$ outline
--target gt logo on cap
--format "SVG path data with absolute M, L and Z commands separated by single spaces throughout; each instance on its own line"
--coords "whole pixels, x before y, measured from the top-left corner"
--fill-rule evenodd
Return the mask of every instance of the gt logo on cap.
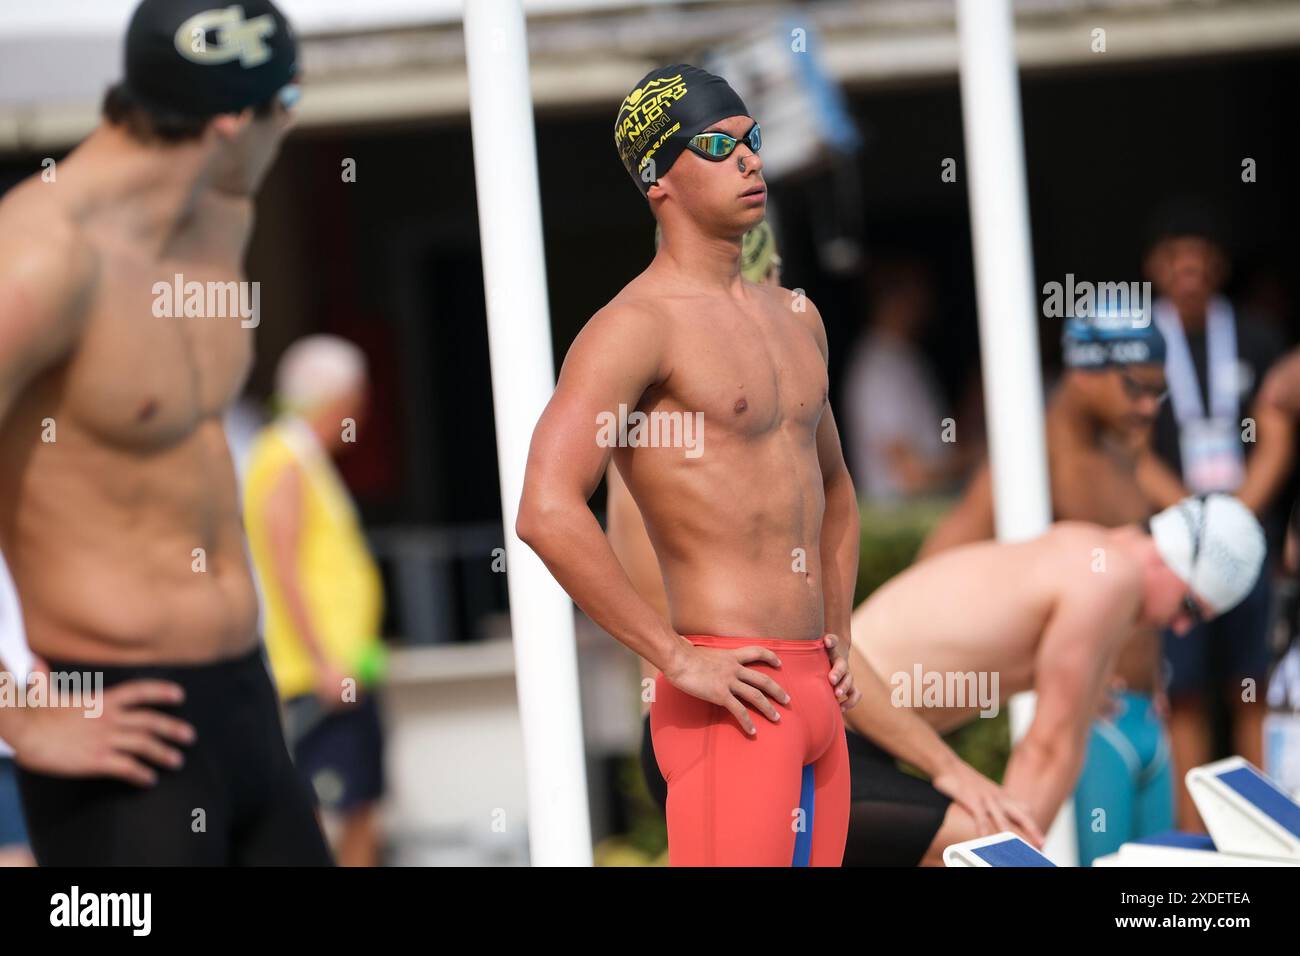
M 238 59 L 246 69 L 257 66 L 270 60 L 271 52 L 264 40 L 276 32 L 276 21 L 271 15 L 267 14 L 245 21 L 243 7 L 235 5 L 224 9 L 216 9 L 200 12 L 183 23 L 176 32 L 174 40 L 177 51 L 188 60 L 203 65 L 223 64 Z M 209 48 L 205 38 L 210 30 L 216 32 L 219 44 Z

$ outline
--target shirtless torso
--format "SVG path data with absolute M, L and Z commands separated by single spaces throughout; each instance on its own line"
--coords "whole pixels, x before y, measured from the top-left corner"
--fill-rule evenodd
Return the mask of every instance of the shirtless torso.
M 1097 696 L 1107 665 L 1126 638 L 1126 628 L 1105 626 L 1125 605 L 1114 597 L 1117 591 L 1132 597 L 1128 620 L 1133 620 L 1140 583 L 1136 576 L 1123 581 L 1124 571 L 1098 573 L 1094 568 L 1099 548 L 1110 562 L 1115 559 L 1101 529 L 1094 526 L 1062 522 L 1037 539 L 1015 544 L 983 542 L 947 551 L 891 579 L 854 613 L 854 647 L 887 684 L 896 673 L 911 678 L 918 663 L 925 673 L 997 673 L 999 703 L 1016 693 L 1037 689 L 1037 670 L 1046 656 L 1065 652 L 1087 665 L 1077 673 L 1072 695 L 1085 702 Z M 936 729 L 945 733 L 977 717 L 980 707 L 915 708 Z M 1061 612 L 1087 614 L 1092 601 L 1096 625 L 1063 632 L 1073 646 L 1052 645 L 1052 623 Z M 1095 709 L 1079 708 L 1076 728 L 1082 733 Z
M 982 543 L 947 552 L 923 564 L 929 575 L 902 574 L 890 580 L 855 612 L 853 624 L 855 647 L 887 685 L 900 674 L 910 681 L 917 663 L 926 671 L 998 673 L 1000 696 L 1032 688 L 1034 651 L 1050 613 L 1059 584 L 1042 575 L 1030 550 L 1014 551 L 998 562 L 979 560 L 997 553 L 998 544 Z M 947 733 L 977 717 L 980 707 L 918 708 L 918 712 L 941 733 Z M 1014 600 L 1007 600 L 1007 581 L 1015 581 Z
M 703 414 L 704 454 L 688 458 L 680 448 L 619 447 L 612 455 L 641 511 L 663 573 L 674 629 L 680 634 L 715 634 L 817 640 L 824 626 L 820 550 L 824 498 L 817 444 L 818 426 L 827 407 L 827 377 L 824 344 L 816 314 L 792 310 L 792 292 L 747 284 L 745 299 L 719 308 L 717 300 L 656 289 L 643 277 L 632 283 L 610 307 L 633 323 L 655 324 L 661 348 L 658 374 L 636 407 L 646 413 Z
M 1107 527 L 1142 524 L 1150 515 L 1151 508 L 1137 477 L 1140 448 L 1123 444 L 1103 433 L 1085 437 L 1072 427 L 1056 401 L 1046 415 L 1054 520 L 1082 521 Z M 1147 694 L 1156 693 L 1160 682 L 1160 635 L 1153 628 L 1136 628 L 1132 638 L 1121 647 L 1116 659 L 1114 673 L 1128 689 Z
M 1082 521 L 1108 528 L 1141 524 L 1151 513 L 1150 503 L 1138 482 L 1139 445 L 1135 442 L 1125 444 L 1089 422 L 1072 406 L 1064 389 L 1058 389 L 1049 403 L 1045 420 L 1054 521 Z M 920 555 L 925 558 L 957 545 L 992 538 L 995 534 L 990 473 L 987 463 L 977 473 L 963 499 L 926 540 Z M 1117 656 L 1115 674 L 1129 689 L 1151 694 L 1159 688 L 1160 634 L 1148 628 L 1138 628 Z
M 1036 539 L 1013 544 L 983 542 L 952 549 L 911 567 L 878 590 L 853 616 L 853 652 L 887 683 L 914 681 L 915 668 L 945 676 L 971 673 L 986 676 L 986 687 L 992 689 L 991 675 L 996 674 L 999 707 L 1013 694 L 1031 689 L 1038 693 L 1033 722 L 1013 752 L 1003 782 L 1006 792 L 1029 808 L 1041 827 L 1047 826 L 1074 785 L 1083 761 L 1087 733 L 1118 649 L 1128 639 L 1143 607 L 1143 571 L 1120 536 L 1137 536 L 1130 528 L 1111 531 L 1083 523 L 1061 522 Z M 944 699 L 942 707 L 914 703 L 910 709 L 942 733 L 975 719 L 980 709 Z
M 252 199 L 203 194 L 160 249 L 146 239 L 147 194 L 157 183 L 107 181 L 109 167 L 81 155 L 84 145 L 59 165 L 57 185 L 29 179 L 0 203 L 0 259 L 16 314 L 42 326 L 40 347 L 9 364 L 8 410 L 0 422 L 0 546 L 13 568 L 31 646 L 43 658 L 113 663 L 200 662 L 236 655 L 255 644 L 256 598 L 244 553 L 235 477 L 222 426 L 222 414 L 241 389 L 251 363 L 253 331 L 238 318 L 156 318 L 154 285 L 182 274 L 186 281 L 237 281 L 252 220 Z M 9 341 L 17 341 L 24 330 L 9 328 Z

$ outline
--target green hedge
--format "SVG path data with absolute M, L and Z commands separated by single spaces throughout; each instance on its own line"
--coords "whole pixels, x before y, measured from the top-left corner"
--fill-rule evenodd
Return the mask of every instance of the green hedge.
M 885 508 L 860 502 L 860 548 L 855 607 L 861 604 L 874 590 L 911 565 L 925 538 L 951 504 L 945 500 L 926 499 L 892 508 Z

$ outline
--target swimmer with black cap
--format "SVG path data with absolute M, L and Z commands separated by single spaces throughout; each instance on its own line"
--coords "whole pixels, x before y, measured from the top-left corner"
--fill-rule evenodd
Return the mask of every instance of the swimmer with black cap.
M 57 166 L 49 184 L 34 176 L 0 200 L 0 544 L 19 590 L 30 648 L 54 671 L 103 676 L 103 696 L 82 702 L 99 717 L 85 720 L 83 708 L 0 708 L 0 735 L 14 746 L 33 851 L 41 865 L 329 864 L 309 794 L 291 765 L 281 734 L 276 698 L 258 652 L 256 595 L 245 552 L 235 475 L 222 426 L 223 411 L 239 395 L 252 362 L 253 328 L 261 318 L 243 308 L 251 294 L 215 301 L 210 290 L 237 288 L 253 221 L 253 198 L 293 120 L 298 47 L 288 21 L 269 0 L 223 6 L 208 0 L 146 0 L 134 11 L 125 42 L 125 79 L 105 96 L 103 122 Z M 202 306 L 171 300 L 177 277 L 209 289 Z
M 611 546 L 638 595 L 651 604 L 664 621 L 668 623 L 667 599 L 659 566 L 642 518 L 617 469 L 613 467 L 606 471 L 606 515 L 607 535 Z M 764 220 L 744 235 L 742 242 L 741 274 L 747 281 L 780 287 L 782 261 L 777 249 L 775 233 L 768 221 Z M 640 760 L 647 789 L 661 811 L 666 807 L 667 785 L 655 759 L 649 716 L 649 700 L 642 700 L 643 726 Z M 638 658 L 642 680 L 654 681 L 659 670 L 646 660 Z M 655 249 L 659 249 L 662 239 L 661 229 L 655 228 Z
M 848 772 L 841 710 L 859 699 L 847 673 L 847 632 L 857 565 L 858 510 L 828 399 L 826 334 L 816 306 L 786 289 L 748 281 L 742 274 L 743 236 L 765 219 L 766 197 L 759 125 L 724 79 L 688 65 L 655 70 L 638 82 L 616 111 L 614 137 L 618 153 L 662 230 L 662 242 L 651 264 L 588 322 L 569 350 L 557 388 L 534 433 L 516 529 L 595 622 L 658 669 L 651 712 L 657 760 L 668 782 L 669 855 L 672 865 L 840 865 L 848 818 Z M 666 620 L 630 584 L 587 502 L 613 457 L 638 508 L 662 573 L 667 600 Z M 607 428 L 611 415 L 633 427 Z M 644 415 L 655 435 L 635 422 Z

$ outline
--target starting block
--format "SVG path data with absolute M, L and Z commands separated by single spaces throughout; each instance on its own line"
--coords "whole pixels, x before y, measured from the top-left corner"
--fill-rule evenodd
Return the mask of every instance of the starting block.
M 950 845 L 943 851 L 943 859 L 946 867 L 1056 867 L 1053 862 L 1014 833 L 1006 831 L 997 834 Z
M 1238 756 L 1190 770 L 1185 782 L 1210 835 L 1171 832 L 1124 844 L 1117 853 L 1093 861 L 1095 866 L 1300 866 L 1300 805 L 1250 763 Z
M 1207 835 L 1171 831 L 1121 845 L 1116 853 L 1094 859 L 1092 866 L 1104 867 L 1276 867 L 1300 866 L 1298 862 L 1228 853 L 1217 849 L 1213 839 Z
M 1189 771 L 1185 782 L 1217 847 L 1224 852 L 1248 856 L 1277 859 L 1300 864 L 1300 805 L 1256 768 L 1241 757 L 1233 757 Z

